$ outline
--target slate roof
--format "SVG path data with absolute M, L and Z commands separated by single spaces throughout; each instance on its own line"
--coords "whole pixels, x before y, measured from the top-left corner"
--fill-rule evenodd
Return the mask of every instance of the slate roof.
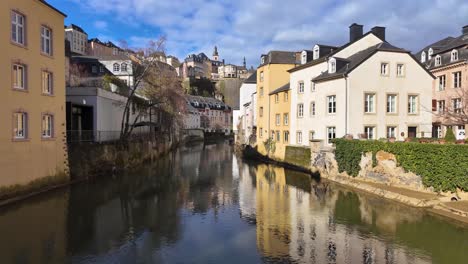
M 187 95 L 186 98 L 187 102 L 192 106 L 199 109 L 203 109 L 208 108 L 216 110 L 231 110 L 232 108 L 223 102 L 217 99 L 210 97 L 206 97 L 190 95 Z
M 257 82 L 257 72 L 255 71 L 242 83 L 251 83 L 256 84 Z
M 290 84 L 288 81 L 288 83 L 276 89 L 269 94 L 270 95 L 271 95 L 285 91 L 291 90 L 290 89 Z
M 65 28 L 70 29 L 76 30 L 85 34 L 87 33 L 80 27 L 74 24 L 71 24 L 67 27 Z
M 329 73 L 328 71 L 324 72 L 318 76 L 313 79 L 314 82 L 318 82 L 345 77 L 348 74 L 358 66 L 369 58 L 377 52 L 381 51 L 400 52 L 409 53 L 409 52 L 403 49 L 396 47 L 392 45 L 387 42 L 382 42 L 378 44 L 356 53 L 346 58 L 335 58 L 338 60 L 346 60 L 348 63 L 343 64 L 343 66 L 337 69 L 335 73 Z
M 262 55 L 262 57 L 265 56 L 265 61 L 264 63 L 259 66 L 261 66 L 269 64 L 298 64 L 301 62 L 300 61 L 296 55 L 297 52 L 291 51 L 271 51 L 266 54 L 267 55 Z

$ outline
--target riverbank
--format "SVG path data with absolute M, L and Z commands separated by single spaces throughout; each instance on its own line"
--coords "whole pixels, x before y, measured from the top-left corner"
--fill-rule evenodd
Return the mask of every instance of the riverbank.
M 323 164 L 325 169 L 320 170 L 311 166 L 305 166 L 297 163 L 293 164 L 286 161 L 280 161 L 261 154 L 256 149 L 249 146 L 242 146 L 236 145 L 236 152 L 240 154 L 245 158 L 279 166 L 311 174 L 319 174 L 320 177 L 343 186 L 354 190 L 371 194 L 384 199 L 390 200 L 414 207 L 427 209 L 431 213 L 450 218 L 461 222 L 468 223 L 468 201 L 451 201 L 451 197 L 446 194 L 433 192 L 428 189 L 418 189 L 410 188 L 400 185 L 390 185 L 367 178 L 359 177 L 352 177 L 345 173 L 337 173 L 337 170 L 331 169 L 333 167 L 337 168 L 337 164 Z M 330 173 L 326 171 L 332 171 L 335 173 Z

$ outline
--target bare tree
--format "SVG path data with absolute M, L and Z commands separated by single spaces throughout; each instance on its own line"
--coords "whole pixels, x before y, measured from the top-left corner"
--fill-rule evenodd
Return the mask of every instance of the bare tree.
M 457 88 L 452 90 L 445 98 L 445 104 L 446 105 L 442 106 L 436 101 L 433 102 L 433 109 L 438 120 L 440 122 L 443 124 L 458 125 L 463 125 L 468 124 L 468 88 Z

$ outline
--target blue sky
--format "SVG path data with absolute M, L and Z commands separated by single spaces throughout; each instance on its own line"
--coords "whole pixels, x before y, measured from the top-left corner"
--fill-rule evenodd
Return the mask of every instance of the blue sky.
M 461 27 L 468 24 L 468 0 L 395 0 L 391 1 L 369 0 L 298 0 L 294 1 L 274 0 L 239 0 L 235 1 L 223 0 L 48 0 L 48 2 L 67 14 L 66 24 L 74 23 L 80 26 L 88 33 L 90 38 L 97 37 L 105 41 L 110 40 L 116 43 L 125 38 L 130 47 L 143 47 L 151 40 L 155 40 L 162 35 L 167 36 L 166 53 L 183 59 L 189 53 L 204 52 L 211 57 L 214 44 L 218 46 L 220 56 L 230 63 L 241 64 L 242 58 L 246 56 L 248 65 L 258 65 L 260 55 L 270 50 L 294 50 L 311 49 L 314 44 L 343 45 L 348 39 L 348 26 L 354 22 L 364 25 L 364 32 L 377 25 L 387 27 L 387 40 L 396 46 L 415 51 L 430 43 L 449 35 L 458 36 L 461 31 Z

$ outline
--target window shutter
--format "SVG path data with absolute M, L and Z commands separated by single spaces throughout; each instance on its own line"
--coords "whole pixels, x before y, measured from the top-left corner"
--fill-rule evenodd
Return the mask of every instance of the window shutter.
M 432 111 L 437 111 L 437 100 L 433 99 L 432 102 Z

